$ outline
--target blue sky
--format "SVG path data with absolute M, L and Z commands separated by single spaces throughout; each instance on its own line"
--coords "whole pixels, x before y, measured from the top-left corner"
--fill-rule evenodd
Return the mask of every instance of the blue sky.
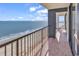
M 0 3 L 0 21 L 47 21 L 48 19 L 47 15 L 48 17 L 48 11 L 45 7 L 40 4 L 36 3 Z

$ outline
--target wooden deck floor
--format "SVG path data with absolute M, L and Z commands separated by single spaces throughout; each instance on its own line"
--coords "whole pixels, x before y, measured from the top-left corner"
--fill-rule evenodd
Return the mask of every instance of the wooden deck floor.
M 72 56 L 71 50 L 69 46 L 69 44 L 67 38 L 67 33 L 65 32 L 60 32 L 59 41 L 58 40 L 53 38 L 49 38 L 49 43 L 47 44 L 51 45 L 49 47 L 49 53 L 50 51 L 49 56 Z

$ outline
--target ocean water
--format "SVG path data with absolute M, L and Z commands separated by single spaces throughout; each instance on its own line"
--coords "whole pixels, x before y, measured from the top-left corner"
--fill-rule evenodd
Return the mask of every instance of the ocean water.
M 48 25 L 48 22 L 46 21 L 0 21 L 0 38 L 3 37 L 8 36 L 13 34 L 20 33 L 26 31 L 31 31 L 31 30 L 39 28 L 44 27 Z

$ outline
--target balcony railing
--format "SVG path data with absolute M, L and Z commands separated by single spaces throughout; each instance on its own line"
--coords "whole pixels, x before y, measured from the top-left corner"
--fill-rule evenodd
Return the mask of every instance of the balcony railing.
M 48 50 L 48 27 L 46 27 L 33 31 L 32 32 L 22 36 L 15 39 L 5 40 L 7 41 L 0 42 L 0 56 L 37 56 L 46 55 Z

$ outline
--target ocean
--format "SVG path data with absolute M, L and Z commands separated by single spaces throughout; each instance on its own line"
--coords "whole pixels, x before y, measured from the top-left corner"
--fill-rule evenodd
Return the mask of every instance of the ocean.
M 19 33 L 27 31 L 27 32 L 32 30 L 35 29 L 36 29 L 47 26 L 48 24 L 48 22 L 46 21 L 0 21 L 0 38 L 5 37 L 10 35 Z

